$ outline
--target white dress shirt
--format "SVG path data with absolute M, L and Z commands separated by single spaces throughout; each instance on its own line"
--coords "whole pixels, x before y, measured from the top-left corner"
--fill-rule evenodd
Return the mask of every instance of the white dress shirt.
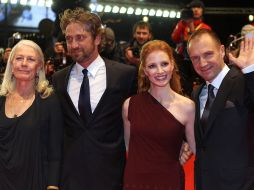
M 91 109 L 93 113 L 95 109 L 102 96 L 105 91 L 106 87 L 106 69 L 104 60 L 98 55 L 98 57 L 89 65 L 87 69 L 88 71 L 87 75 L 88 75 L 90 91 L 90 97 Z M 85 69 L 80 64 L 76 63 L 73 67 L 70 74 L 67 90 L 76 109 L 79 113 L 78 107 L 78 103 L 80 90 L 83 79 L 84 74 L 83 76 L 82 70 Z
M 212 82 L 211 84 L 214 86 L 214 90 L 213 91 L 215 96 L 216 96 L 219 88 L 222 82 L 222 81 L 226 75 L 229 71 L 230 70 L 226 64 L 222 70 Z M 202 90 L 199 97 L 200 105 L 200 117 L 201 119 L 204 110 L 207 99 L 208 93 L 208 86 L 210 83 L 206 81 L 206 84 Z M 246 68 L 242 69 L 242 73 L 245 74 L 249 73 L 254 71 L 254 64 L 247 66 Z
M 201 91 L 200 96 L 199 94 L 200 110 L 200 118 L 201 118 L 203 113 L 208 96 L 208 86 L 209 84 L 213 85 L 214 87 L 214 88 L 213 92 L 215 96 L 216 97 L 218 90 L 224 78 L 229 71 L 230 70 L 227 65 L 225 65 L 222 70 L 210 84 L 208 81 L 206 81 L 206 85 L 204 87 Z

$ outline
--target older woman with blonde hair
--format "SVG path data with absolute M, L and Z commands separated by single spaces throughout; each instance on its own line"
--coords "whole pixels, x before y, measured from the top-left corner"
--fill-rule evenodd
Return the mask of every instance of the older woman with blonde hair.
M 126 100 L 123 107 L 124 132 L 126 148 L 128 152 L 128 157 L 124 175 L 124 190 L 160 189 L 184 190 L 184 174 L 179 159 L 181 147 L 185 136 L 193 152 L 195 153 L 194 124 L 195 106 L 193 102 L 189 99 L 180 95 L 181 91 L 181 87 L 172 49 L 165 41 L 155 40 L 146 43 L 142 48 L 140 56 L 141 62 L 139 69 L 138 89 L 139 93 Z
M 62 141 L 62 117 L 60 105 L 57 98 L 45 77 L 44 64 L 44 56 L 39 46 L 31 40 L 22 40 L 15 45 L 10 54 L 7 64 L 2 83 L 0 87 L 0 190 L 33 190 L 58 189 L 59 182 Z

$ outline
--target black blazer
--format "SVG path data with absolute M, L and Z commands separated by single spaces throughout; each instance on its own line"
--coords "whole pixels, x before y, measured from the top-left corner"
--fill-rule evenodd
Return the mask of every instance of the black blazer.
M 136 68 L 108 60 L 105 59 L 107 80 L 106 83 L 106 89 L 89 121 L 86 126 L 82 121 L 69 96 L 67 88 L 70 72 L 73 65 L 58 72 L 53 76 L 53 84 L 60 99 L 64 115 L 65 132 L 64 145 L 64 156 L 62 182 L 62 190 L 122 190 L 122 181 L 125 162 L 125 148 L 123 136 L 123 123 L 121 113 L 122 105 L 124 100 L 136 92 L 137 75 Z
M 248 136 L 249 129 L 254 127 L 253 123 L 247 123 L 253 110 L 254 90 L 254 72 L 244 75 L 236 68 L 233 66 L 223 80 L 215 99 L 208 120 L 208 126 L 205 133 L 202 132 L 200 121 L 200 107 L 199 96 L 203 85 L 194 90 L 193 97 L 196 104 L 195 134 L 196 144 L 195 177 L 196 190 L 250 190 L 254 187 L 246 186 L 248 180 L 253 180 L 254 175 L 250 172 L 253 168 L 250 167 L 250 152 L 254 147 L 250 147 Z M 252 133 L 252 139 L 254 136 Z

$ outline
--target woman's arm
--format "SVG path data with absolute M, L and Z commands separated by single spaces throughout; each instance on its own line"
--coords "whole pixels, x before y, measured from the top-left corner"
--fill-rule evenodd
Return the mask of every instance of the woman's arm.
M 195 137 L 194 133 L 194 129 L 195 113 L 195 106 L 194 102 L 191 101 L 191 103 L 189 107 L 188 105 L 187 116 L 187 121 L 185 127 L 185 132 L 188 144 L 189 144 L 191 149 L 194 154 L 196 153 Z
M 124 138 L 125 142 L 126 150 L 128 153 L 128 149 L 130 134 L 130 121 L 128 119 L 128 114 L 129 102 L 130 98 L 129 98 L 127 99 L 126 99 L 123 105 L 122 110 L 122 115 L 124 126 Z

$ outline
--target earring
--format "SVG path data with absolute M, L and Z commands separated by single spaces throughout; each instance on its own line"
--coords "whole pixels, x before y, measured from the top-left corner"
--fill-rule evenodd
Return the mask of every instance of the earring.
M 15 80 L 14 79 L 14 74 L 12 73 L 14 73 L 12 69 L 11 71 L 11 81 Z
M 38 85 L 39 79 L 39 73 L 37 71 L 35 78 L 35 84 Z

